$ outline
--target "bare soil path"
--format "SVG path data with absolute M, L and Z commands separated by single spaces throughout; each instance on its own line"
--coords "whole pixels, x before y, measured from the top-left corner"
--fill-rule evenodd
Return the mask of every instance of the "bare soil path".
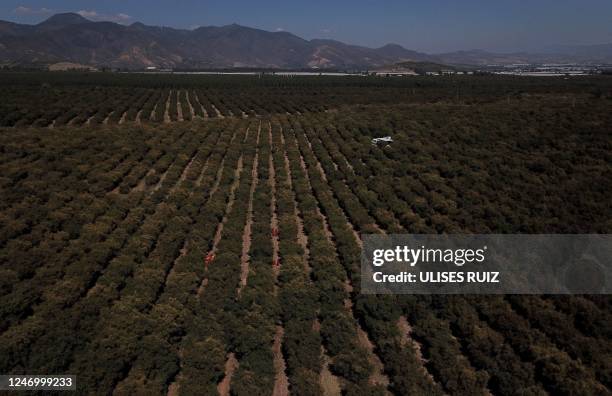
M 216 113 L 217 117 L 221 118 L 225 118 L 225 117 L 214 104 L 211 103 L 211 106 Z
M 177 100 L 177 118 L 180 122 L 184 121 L 182 106 L 180 91 L 181 90 L 175 92 L 175 93 Z
M 119 121 L 118 122 L 119 125 L 121 125 L 125 123 L 125 120 L 127 116 L 127 111 L 124 111 Z
M 308 239 L 304 230 L 304 225 L 301 213 L 300 213 L 293 188 L 293 178 L 289 161 L 288 154 L 287 156 L 284 134 L 281 125 L 280 134 L 280 138 L 283 152 L 284 166 L 288 176 L 288 187 L 291 192 L 293 202 L 294 214 L 297 225 L 297 240 L 304 252 L 304 264 L 306 273 L 309 278 L 312 270 L 309 264 L 310 255 L 310 251 L 308 247 Z
M 199 99 L 198 93 L 194 91 L 194 96 L 198 106 L 200 106 L 205 118 L 210 118 L 210 116 L 207 111 L 206 109 L 201 103 Z
M 171 121 L 171 119 L 169 113 L 170 103 L 171 103 L 170 99 L 173 91 L 171 90 L 168 95 L 167 99 L 166 100 L 164 115 L 164 123 L 170 123 Z
M 249 271 L 249 266 L 250 258 L 249 253 L 251 246 L 251 239 L 253 216 L 253 196 L 258 183 L 258 171 L 257 173 L 258 164 L 259 150 L 256 148 L 251 174 L 252 181 L 250 190 L 248 207 L 247 212 L 247 220 L 242 238 L 241 269 L 240 282 L 238 290 L 238 296 L 240 294 L 245 285 L 246 287 Z M 258 147 L 260 138 L 261 126 L 261 122 L 258 128 L 258 132 L 256 140 L 256 144 Z
M 357 326 L 359 344 L 363 347 L 368 351 L 368 360 L 373 367 L 373 371 L 371 376 L 369 380 L 371 384 L 376 385 L 381 385 L 387 388 L 390 382 L 388 377 L 384 373 L 384 366 L 381 360 L 375 353 L 373 344 L 370 340 L 367 334 L 361 327 L 362 326 Z
M 270 153 L 269 160 L 269 180 L 271 192 L 271 230 L 278 230 L 279 227 L 276 209 L 276 175 L 274 165 L 273 157 Z M 273 253 L 273 273 L 275 281 L 274 293 L 277 294 L 278 288 L 278 277 L 280 272 L 279 253 L 279 235 L 273 233 L 272 237 Z M 272 127 L 269 122 L 268 135 L 270 146 L 272 146 Z
M 154 174 L 156 170 L 152 167 L 138 183 L 137 185 L 132 188 L 131 193 L 138 192 L 143 192 L 147 190 L 146 179 L 149 176 Z
M 286 372 L 286 366 L 281 349 L 284 332 L 283 326 L 277 326 L 272 349 L 274 358 L 274 366 L 276 374 L 275 378 L 274 388 L 271 396 L 289 396 L 289 381 Z
M 432 383 L 436 383 L 431 373 L 429 373 L 426 367 L 427 360 L 423 358 L 421 344 L 412 338 L 411 334 L 412 332 L 412 328 L 408 321 L 406 317 L 402 315 L 398 320 L 397 325 L 400 331 L 400 344 L 404 347 L 409 347 L 415 350 L 416 358 L 420 365 L 419 369 L 430 379 Z
M 317 206 L 316 210 L 318 215 L 323 220 L 325 235 L 329 242 L 333 243 L 333 235 L 330 228 L 326 218 L 323 214 L 318 206 Z M 304 174 L 308 175 L 307 165 L 306 164 L 303 157 L 300 152 L 299 158 L 300 156 L 300 165 L 304 173 Z M 307 176 L 307 185 L 309 186 L 309 190 L 312 191 L 312 187 L 309 179 Z
M 192 165 L 197 157 L 199 153 L 197 150 L 192 156 L 190 160 L 183 170 L 177 182 L 173 187 L 171 191 L 172 192 L 174 192 L 186 179 L 188 173 Z
M 75 116 L 68 120 L 68 122 L 66 122 L 66 126 L 74 126 L 75 124 L 75 120 L 80 116 L 76 115 Z
M 186 93 L 186 97 L 187 105 L 188 105 L 191 117 L 192 120 L 196 118 L 196 117 L 193 105 L 192 104 L 189 97 L 190 97 L 189 92 L 188 90 Z
M 158 104 L 158 102 L 156 102 L 147 119 L 149 121 L 155 121 L 155 115 L 157 110 Z
M 168 172 L 173 164 L 172 164 L 162 173 L 158 182 L 152 190 L 151 192 L 153 192 L 159 190 L 161 187 L 168 173 Z
M 321 372 L 320 375 L 320 384 L 323 391 L 323 396 L 341 396 L 341 386 L 339 378 L 332 374 L 329 368 L 330 363 L 330 359 L 325 350 L 324 347 L 321 347 L 321 354 L 323 359 Z
M 286 374 L 286 364 L 282 352 L 281 347 L 284 330 L 282 326 L 277 326 L 274 341 L 273 350 L 274 356 L 275 382 L 273 392 L 273 396 L 284 396 L 288 395 L 288 378 Z M 279 230 L 276 195 L 277 193 L 277 182 L 273 156 L 271 151 L 269 154 L 269 180 L 271 192 L 271 203 L 270 207 L 271 213 L 271 230 Z M 275 279 L 274 294 L 278 295 L 278 277 L 280 272 L 279 237 L 278 233 L 272 233 L 273 257 L 273 274 Z M 268 138 L 270 147 L 273 147 L 272 126 L 268 121 Z
M 222 381 L 218 384 L 217 389 L 219 396 L 230 396 L 230 389 L 231 379 L 233 375 L 240 365 L 235 357 L 234 353 L 229 353 L 228 358 L 225 365 L 225 375 Z
M 196 180 L 195 185 L 198 187 L 200 187 L 202 183 L 202 180 L 207 169 L 209 165 L 210 159 L 210 155 L 206 160 L 198 177 Z

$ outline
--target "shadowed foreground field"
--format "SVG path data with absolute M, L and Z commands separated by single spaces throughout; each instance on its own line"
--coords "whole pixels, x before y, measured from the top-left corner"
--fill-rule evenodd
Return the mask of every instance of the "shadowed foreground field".
M 612 233 L 612 105 L 609 79 L 539 82 L 511 79 L 485 80 L 403 79 L 376 87 L 316 83 L 307 89 L 337 92 L 335 98 L 317 97 L 313 108 L 234 114 L 208 119 L 183 115 L 166 123 L 125 121 L 116 125 L 48 127 L 53 121 L 21 123 L 38 127 L 2 129 L 0 142 L 0 373 L 75 374 L 80 394 L 141 394 L 330 395 L 438 394 L 485 395 L 608 394 L 612 385 L 611 299 L 606 296 L 370 296 L 359 294 L 360 234 L 373 233 Z M 372 137 L 392 135 L 391 146 L 371 145 Z M 177 98 L 194 91 L 180 78 Z M 291 82 L 282 89 L 300 91 L 299 83 Z M 110 115 L 129 111 L 110 106 Z M 233 96 L 241 112 L 248 108 Z M 368 101 L 368 89 L 378 92 Z

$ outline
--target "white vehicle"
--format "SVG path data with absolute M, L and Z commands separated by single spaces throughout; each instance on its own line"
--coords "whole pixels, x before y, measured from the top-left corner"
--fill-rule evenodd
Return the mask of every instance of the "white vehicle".
M 392 136 L 386 136 L 384 137 L 373 138 L 372 140 L 372 144 L 385 143 L 392 143 L 393 141 L 391 137 Z

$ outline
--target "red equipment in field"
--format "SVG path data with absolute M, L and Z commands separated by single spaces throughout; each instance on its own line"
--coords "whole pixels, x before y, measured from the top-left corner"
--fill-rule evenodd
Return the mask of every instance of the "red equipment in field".
M 274 260 L 274 266 L 276 267 L 280 267 L 281 263 L 280 258 L 278 258 Z
M 280 233 L 278 229 L 277 228 L 273 228 L 272 231 L 272 237 L 279 237 Z
M 208 253 L 204 260 L 206 266 L 210 265 L 214 260 L 215 258 L 215 254 L 211 253 Z

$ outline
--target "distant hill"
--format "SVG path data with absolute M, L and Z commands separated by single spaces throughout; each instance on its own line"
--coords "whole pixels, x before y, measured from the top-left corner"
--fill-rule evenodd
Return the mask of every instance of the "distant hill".
M 531 52 L 496 53 L 480 50 L 457 51 L 448 53 L 438 54 L 433 57 L 438 61 L 444 63 L 458 65 L 472 65 L 476 66 L 499 65 L 530 63 L 566 63 L 589 64 L 612 63 L 612 44 L 604 44 L 606 45 L 586 46 L 564 46 L 556 47 L 535 53 Z
M 288 32 L 271 32 L 233 24 L 219 27 L 211 26 L 190 30 L 151 26 L 137 23 L 127 26 L 111 22 L 93 22 L 75 13 L 56 14 L 35 26 L 0 21 L 0 65 L 45 65 L 66 62 L 97 67 L 140 69 L 147 67 L 194 69 L 215 68 L 256 68 L 369 70 L 405 61 L 450 64 L 480 65 L 518 63 L 534 61 L 580 61 L 584 62 L 609 60 L 612 64 L 612 45 L 595 46 L 590 49 L 572 47 L 565 56 L 556 53 L 534 54 L 496 54 L 475 50 L 432 55 L 407 49 L 397 44 L 389 44 L 379 48 L 371 48 L 323 39 L 306 40 Z
M 604 63 L 610 62 L 612 51 L 612 43 L 608 44 L 589 45 L 571 46 L 556 46 L 545 49 L 542 53 L 557 54 L 564 54 L 564 55 L 582 59 L 586 58 Z

